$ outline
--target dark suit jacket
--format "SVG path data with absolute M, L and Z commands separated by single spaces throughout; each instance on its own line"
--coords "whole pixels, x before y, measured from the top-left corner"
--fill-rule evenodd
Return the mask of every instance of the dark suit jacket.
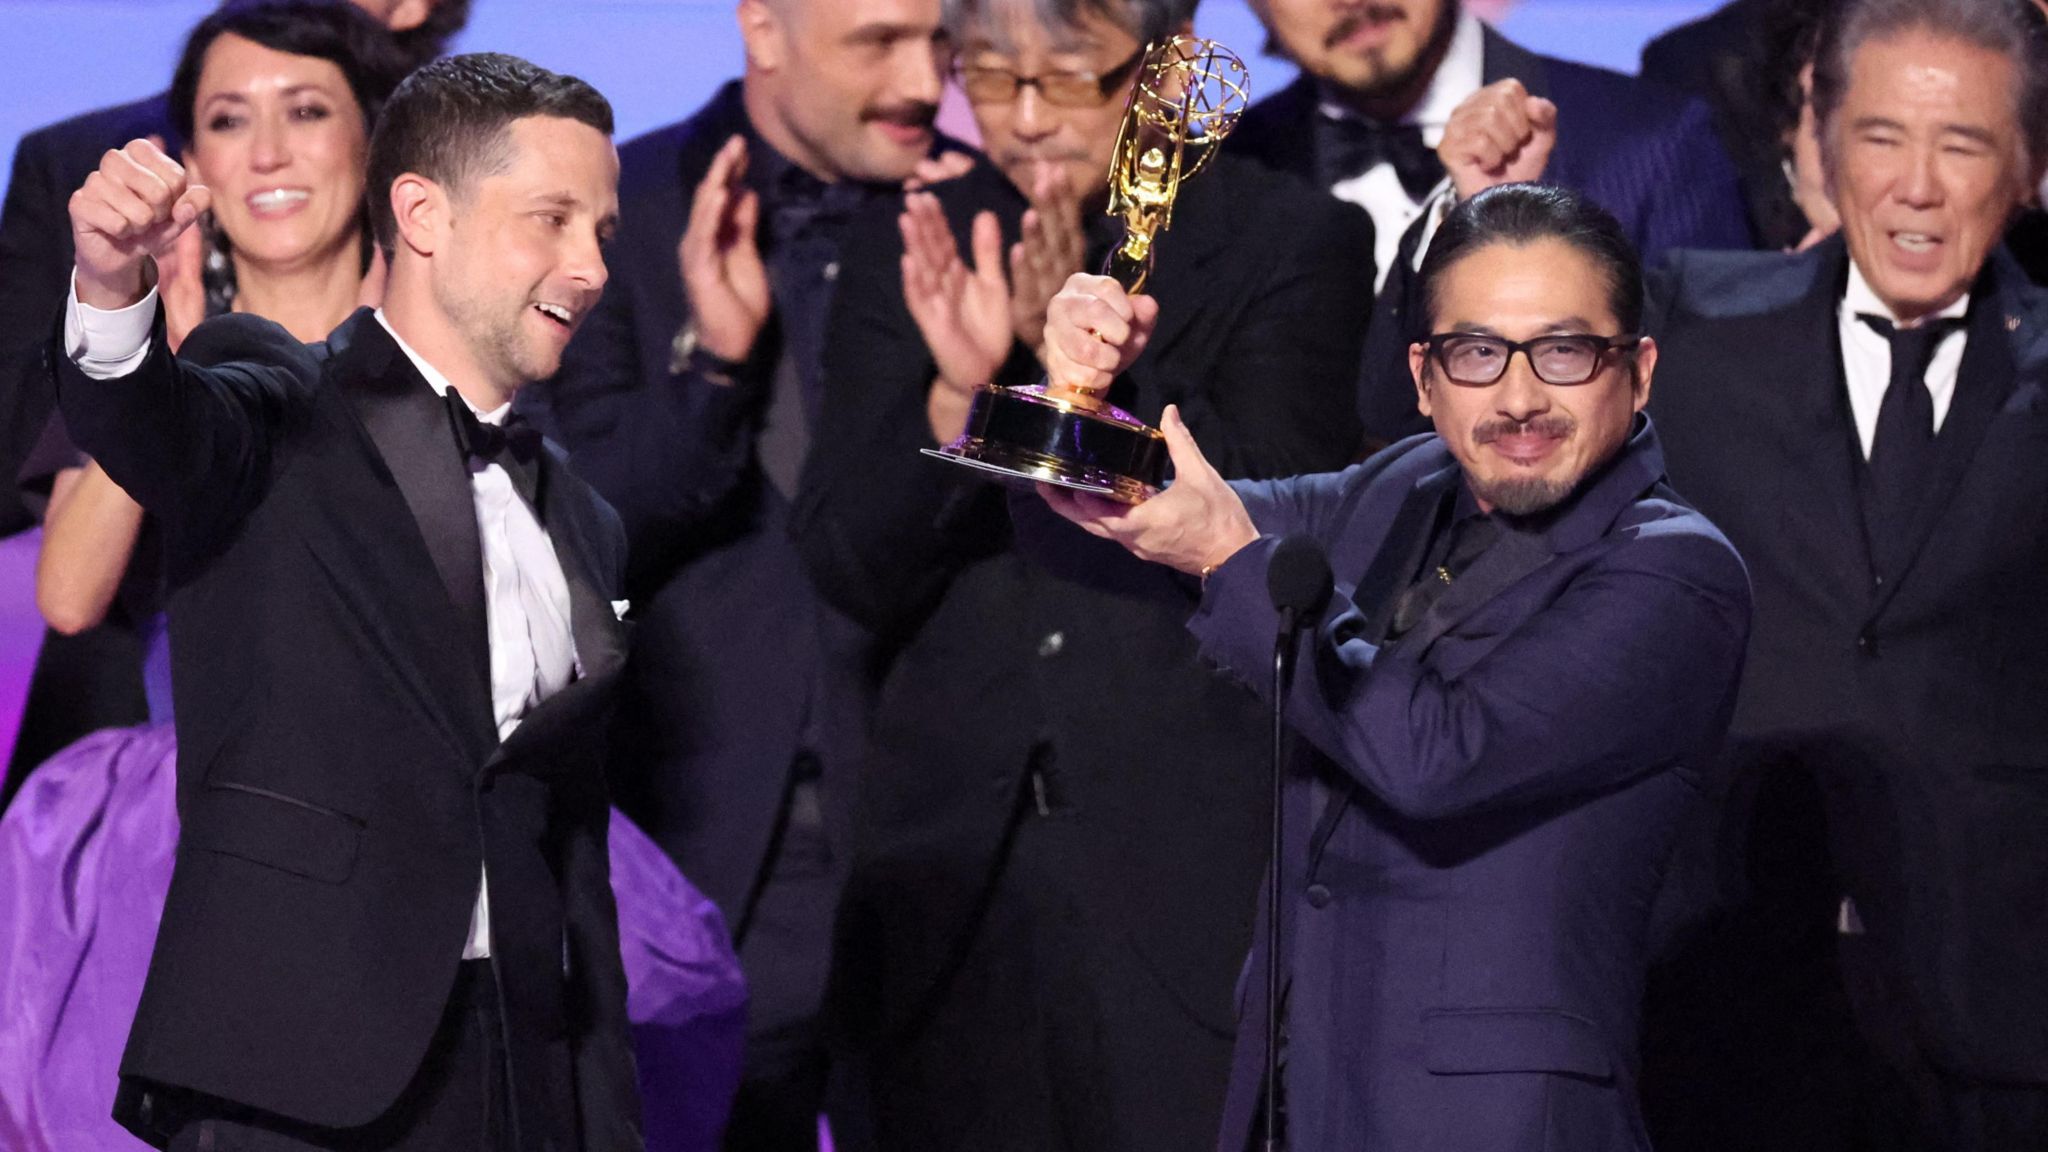
M 1735 175 L 1714 134 L 1708 110 L 1696 101 L 1620 74 L 1531 53 L 1488 29 L 1485 38 L 1484 81 L 1518 78 L 1531 93 L 1558 104 L 1558 138 L 1543 180 L 1581 192 L 1614 214 L 1646 258 L 1676 247 L 1749 248 L 1751 240 Z M 1370 324 L 1361 373 L 1361 413 L 1367 437 L 1379 445 L 1429 428 L 1416 409 L 1406 350 L 1421 320 L 1413 258 L 1421 221 L 1405 235 L 1399 258 L 1383 284 Z M 1316 171 L 1312 125 L 1318 101 L 1313 80 L 1305 76 L 1250 109 L 1226 145 L 1270 165 L 1314 180 Z
M 358 1126 L 382 1114 L 414 1076 L 447 1005 L 483 866 L 489 865 L 494 962 L 510 1016 L 571 1049 L 587 1149 L 637 1149 L 637 1103 L 607 857 L 601 733 L 626 647 L 608 600 L 617 597 L 625 543 L 611 511 L 552 454 L 540 462 L 540 511 L 568 578 L 581 678 L 539 707 L 500 745 L 493 720 L 481 552 L 469 479 L 442 403 L 367 309 L 345 322 L 329 346 L 304 347 L 271 322 L 231 315 L 201 325 L 175 360 L 163 349 L 161 312 L 150 358 L 132 375 L 102 382 L 84 378 L 51 341 L 64 415 L 76 440 L 165 527 L 179 752 L 178 803 L 183 834 L 150 969 L 121 1070 L 133 1083 L 189 1089 L 315 1125 Z M 149 1139 L 147 1116 L 125 1104 L 118 1118 Z
M 868 217 L 850 239 L 828 347 L 826 404 L 795 514 L 796 538 L 823 595 L 900 650 L 879 702 L 873 747 L 863 769 L 855 867 L 842 911 L 835 993 L 857 1042 L 884 1047 L 907 1034 L 938 991 L 948 962 L 977 930 L 977 910 L 1029 771 L 1043 772 L 1089 844 L 1068 874 L 1089 926 L 1108 948 L 1133 948 L 1184 1011 L 1221 1039 L 1233 1026 L 1230 991 L 1248 941 L 1255 882 L 1264 856 L 1263 721 L 1254 700 L 1200 666 L 1172 608 L 1054 577 L 1013 550 L 1004 489 L 919 452 L 934 445 L 924 410 L 936 369 L 902 299 L 896 213 Z M 1148 348 L 1111 394 L 1117 404 L 1154 423 L 1167 402 L 1177 403 L 1210 458 L 1226 475 L 1283 475 L 1341 464 L 1357 443 L 1349 380 L 1372 276 L 1350 253 L 1370 246 L 1366 220 L 1288 179 L 1225 156 L 1185 188 L 1151 283 L 1162 317 Z M 1011 240 L 1026 203 L 993 167 L 934 188 L 962 244 L 977 210 L 994 211 Z M 1215 1115 L 1227 1052 L 1219 1039 L 1213 1081 L 1172 1089 L 1206 1133 Z M 1036 362 L 1021 349 L 1007 373 L 1012 382 L 1036 379 Z M 1143 1052 L 1147 1038 L 1119 1037 L 1124 1050 Z M 1130 1078 L 1100 1076 L 1104 1093 Z
M 1788 249 L 1803 239 L 1811 226 L 1793 199 L 1783 166 L 1785 152 L 1773 103 L 1779 96 L 1769 70 L 1774 64 L 1766 43 L 1766 0 L 1732 0 L 1711 13 L 1660 34 L 1643 48 L 1639 74 L 1643 79 L 1701 98 L 1712 110 L 1716 133 L 1738 172 L 1751 230 L 1759 248 Z
M 1419 567 L 1416 543 L 1462 473 L 1437 437 L 1414 438 L 1342 473 L 1236 486 L 1263 537 L 1216 570 L 1189 626 L 1207 657 L 1261 693 L 1269 690 L 1277 619 L 1266 590 L 1266 566 L 1280 537 L 1304 532 L 1325 546 L 1339 585 L 1297 672 L 1287 718 L 1312 755 L 1288 788 L 1282 932 L 1289 977 L 1286 1094 L 1292 1148 L 1646 1150 L 1633 1090 L 1638 1010 L 1652 931 L 1652 907 L 1732 707 L 1750 606 L 1742 565 L 1725 539 L 1666 486 L 1655 431 L 1643 421 L 1619 457 L 1584 487 L 1547 531 L 1507 534 L 1472 565 L 1408 634 L 1386 646 L 1365 640 L 1365 619 Z M 1263 1029 L 1242 1028 L 1220 1150 L 1244 1150 L 1261 1085 Z M 1264 954 L 1248 973 L 1245 1021 L 1264 1019 Z
M 0 220 L 0 481 L 0 536 L 32 526 L 31 505 L 14 483 L 50 421 L 56 397 L 42 358 L 55 303 L 63 299 L 74 259 L 67 201 L 99 164 L 105 151 L 152 134 L 174 140 L 166 97 L 159 95 L 129 104 L 98 110 L 28 133 L 17 145 Z M 46 631 L 6 779 L 0 783 L 2 809 L 28 773 L 59 748 L 98 728 L 141 723 L 148 718 L 141 677 L 142 647 L 131 620 L 116 619 L 73 637 Z
M 1838 347 L 1837 311 L 1847 272 L 1846 248 L 1836 239 L 1799 256 L 1686 253 L 1674 261 L 1654 329 L 1662 348 L 1652 405 L 1667 442 L 1673 479 L 1723 526 L 1748 561 L 1757 596 L 1756 624 L 1730 745 L 1739 770 L 1786 763 L 1814 769 L 1823 784 L 1831 843 L 1845 884 L 1931 1059 L 1955 1076 L 2048 1083 L 2048 921 L 2027 911 L 2048 905 L 2048 713 L 2048 617 L 2038 592 L 2048 561 L 2048 409 L 2048 297 L 2000 250 L 1975 294 L 1956 397 L 1937 438 L 1938 460 L 1901 560 L 1875 567 L 1866 547 L 1857 487 L 1862 458 L 1854 437 Z
M 568 351 L 561 374 L 533 395 L 576 458 L 578 469 L 621 512 L 631 544 L 630 585 L 640 632 L 630 668 L 612 777 L 619 801 L 743 933 L 748 907 L 789 788 L 793 759 L 809 733 L 819 743 L 827 832 L 836 865 L 843 866 L 854 771 L 872 688 L 866 637 L 817 601 L 787 535 L 788 504 L 754 459 L 768 389 L 718 386 L 693 373 L 671 373 L 672 345 L 689 315 L 676 256 L 694 192 L 717 150 L 747 122 L 735 83 L 689 119 L 637 138 L 621 147 L 620 230 L 607 252 L 611 276 L 602 300 Z

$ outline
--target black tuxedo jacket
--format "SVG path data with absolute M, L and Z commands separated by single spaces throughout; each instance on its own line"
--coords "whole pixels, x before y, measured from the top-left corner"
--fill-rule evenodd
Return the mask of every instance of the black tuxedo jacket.
M 50 420 L 56 397 L 42 357 L 55 302 L 63 298 L 74 259 L 68 213 L 68 198 L 98 166 L 105 151 L 141 137 L 161 135 L 176 155 L 166 96 L 159 96 L 95 111 L 28 133 L 17 145 L 0 218 L 0 537 L 32 525 L 32 506 L 14 484 Z M 75 739 L 100 728 L 141 723 L 148 718 L 141 677 L 142 647 L 131 621 L 111 619 L 104 625 L 70 637 L 46 629 L 12 758 L 0 787 L 0 808 L 4 808 L 28 772 Z
M 624 539 L 612 512 L 552 454 L 540 461 L 539 513 L 567 576 L 580 675 L 500 744 L 493 719 L 481 553 L 469 476 L 442 403 L 367 309 L 321 346 L 305 347 L 269 321 L 229 315 L 195 329 L 177 360 L 164 351 L 161 322 L 144 366 L 122 379 L 88 380 L 51 344 L 63 412 L 76 440 L 164 526 L 179 749 L 178 801 L 182 833 L 173 879 L 121 1073 L 135 1084 L 190 1089 L 318 1126 L 355 1127 L 381 1115 L 413 1078 L 445 1009 L 470 922 L 481 865 L 489 865 L 493 958 L 510 1016 L 572 1050 L 586 1149 L 637 1149 L 638 1109 L 608 868 L 601 737 L 626 641 L 611 605 L 623 571 Z M 139 1097 L 117 1117 L 152 1139 Z
M 854 869 L 842 910 L 835 997 L 857 1042 L 886 1045 L 916 1023 L 952 957 L 976 931 L 979 899 L 1001 859 L 1005 830 L 1031 771 L 1042 773 L 1089 841 L 1069 874 L 1103 947 L 1132 947 L 1191 1016 L 1222 1038 L 1234 1029 L 1232 986 L 1246 951 L 1268 815 L 1264 714 L 1253 698 L 1201 665 L 1176 609 L 1148 596 L 1103 592 L 1032 566 L 1014 547 L 1003 488 L 919 453 L 934 444 L 924 410 L 936 368 L 903 301 L 895 210 L 869 215 L 850 236 L 828 342 L 824 434 L 812 443 L 793 530 L 821 594 L 900 651 L 883 688 L 861 784 Z M 1227 476 L 1278 476 L 1339 467 L 1357 447 L 1350 382 L 1371 287 L 1369 220 L 1291 180 L 1227 155 L 1185 187 L 1149 289 L 1162 307 L 1149 347 L 1111 393 L 1116 404 L 1155 424 L 1166 402 L 1177 403 L 1210 459 Z M 994 211 L 1012 242 L 1026 202 L 987 164 L 934 190 L 963 246 L 976 212 Z M 1180 1096 L 1212 1126 L 1227 1065 L 1227 1044 L 1217 1045 L 1214 1083 L 1184 1086 Z M 1011 383 L 1030 382 L 1039 370 L 1021 346 L 1005 372 Z M 1121 1037 L 1125 1051 L 1145 1051 L 1144 1038 Z
M 1532 53 L 1487 28 L 1485 35 L 1483 80 L 1488 84 L 1511 77 L 1558 105 L 1558 136 L 1543 181 L 1577 190 L 1613 213 L 1646 258 L 1674 248 L 1749 248 L 1751 240 L 1735 172 L 1715 136 L 1708 110 L 1696 101 L 1625 75 Z M 1360 378 L 1361 415 L 1367 437 L 1377 446 L 1431 428 L 1417 410 L 1406 350 L 1421 319 L 1413 257 L 1423 231 L 1419 219 L 1409 230 L 1379 294 L 1368 331 Z M 1317 170 L 1313 124 L 1318 102 L 1314 81 L 1306 76 L 1251 108 L 1225 147 L 1314 181 Z
M 42 346 L 49 330 L 53 301 L 62 301 L 74 259 L 68 213 L 68 199 L 98 167 L 105 152 L 137 138 L 159 135 L 177 156 L 166 94 L 160 94 L 132 103 L 93 111 L 28 133 L 18 142 L 0 219 L 0 419 L 5 421 L 0 450 L 7 452 L 0 477 L 16 477 L 54 409 L 56 399 L 42 361 Z M 27 528 L 33 521 L 11 482 L 0 487 L 0 536 Z
M 1651 406 L 1664 439 L 1672 483 L 1723 529 L 1749 564 L 1756 612 L 1730 746 L 1741 773 L 1794 764 L 1816 772 L 1826 801 L 1829 839 L 1846 887 L 1931 1059 L 1954 1075 L 2010 1082 L 2048 1083 L 2048 916 L 2048 708 L 2048 613 L 2040 594 L 2048 542 L 2048 298 L 1999 250 L 1973 293 L 1967 343 L 1954 401 L 1937 437 L 1938 462 L 1899 559 L 1874 562 L 1866 545 L 1857 485 L 1862 459 L 1851 422 L 1838 341 L 1837 310 L 1846 279 L 1847 252 L 1838 238 L 1801 255 L 1686 253 L 1673 262 L 1652 328 L 1662 348 Z

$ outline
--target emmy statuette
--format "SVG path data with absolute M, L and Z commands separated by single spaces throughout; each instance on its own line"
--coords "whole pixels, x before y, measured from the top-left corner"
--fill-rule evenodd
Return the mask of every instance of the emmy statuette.
M 1238 56 L 1213 41 L 1183 35 L 1149 47 L 1127 103 L 1109 173 L 1109 214 L 1122 218 L 1126 233 L 1102 270 L 1132 293 L 1142 292 L 1152 267 L 1155 241 L 1168 227 L 1181 182 L 1205 167 L 1248 104 L 1249 76 Z M 942 449 L 925 449 L 926 454 L 996 474 L 1013 484 L 1045 482 L 1135 504 L 1159 491 L 1168 456 L 1162 434 L 1093 392 L 1046 383 L 1013 389 L 984 384 L 974 395 L 963 435 Z

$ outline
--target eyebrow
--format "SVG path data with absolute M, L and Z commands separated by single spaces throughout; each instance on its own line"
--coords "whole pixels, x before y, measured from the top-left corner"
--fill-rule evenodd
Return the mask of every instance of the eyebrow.
M 324 86 L 309 82 L 293 85 L 282 90 L 281 95 L 289 97 L 309 92 L 319 95 L 332 96 L 331 92 Z M 238 91 L 229 91 L 210 94 L 203 103 L 209 104 L 219 102 L 247 103 L 250 99 L 246 94 Z
M 1569 335 L 1593 334 L 1596 326 L 1582 317 L 1574 315 L 1555 320 L 1542 327 L 1536 339 L 1543 335 Z M 1445 330 L 1507 339 L 1499 330 L 1491 325 L 1463 320 L 1454 321 Z

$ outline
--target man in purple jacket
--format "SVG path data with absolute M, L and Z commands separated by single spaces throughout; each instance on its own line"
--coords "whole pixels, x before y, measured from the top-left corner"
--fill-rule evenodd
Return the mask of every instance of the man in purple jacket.
M 1172 409 L 1163 422 L 1178 477 L 1165 494 L 1133 508 L 1042 488 L 1056 512 L 1139 556 L 1187 575 L 1155 574 L 1202 593 L 1190 625 L 1204 656 L 1266 691 L 1277 625 L 1265 575 L 1281 537 L 1306 533 L 1326 550 L 1339 584 L 1299 666 L 1286 718 L 1308 751 L 1290 779 L 1282 878 L 1285 1056 L 1279 1095 L 1285 1144 L 1301 1151 L 1333 1148 L 1647 1150 L 1634 1090 L 1639 1000 L 1661 891 L 1707 786 L 1707 765 L 1729 719 L 1751 612 L 1745 569 L 1725 538 L 1668 487 L 1655 431 L 1643 415 L 1658 352 L 1641 331 L 1640 263 L 1613 217 L 1572 192 L 1508 184 L 1469 199 L 1447 217 L 1421 271 L 1430 334 L 1408 352 L 1421 409 L 1437 427 L 1338 474 L 1228 485 L 1205 462 Z M 1079 387 L 1104 387 L 1145 342 L 1158 306 L 1101 278 L 1077 277 L 1052 305 L 1047 332 L 1050 372 Z M 1219 1149 L 1244 1150 L 1261 1100 L 1263 1029 L 1242 1027 Z M 1242 1018 L 1263 1019 L 1266 955 L 1254 953 Z M 1049 562 L 1077 563 L 1090 549 L 1069 538 Z

